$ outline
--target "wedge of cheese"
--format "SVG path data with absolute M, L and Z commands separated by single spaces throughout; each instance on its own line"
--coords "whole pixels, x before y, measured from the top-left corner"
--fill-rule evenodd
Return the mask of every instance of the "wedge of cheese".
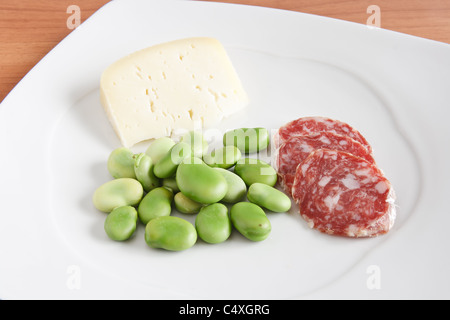
M 174 130 L 181 129 L 192 130 L 201 126 L 202 129 L 215 126 L 223 119 L 247 106 L 248 97 L 234 68 L 224 48 L 218 40 L 211 38 L 188 38 L 153 46 L 133 53 L 117 61 L 107 68 L 102 75 L 100 86 L 102 104 L 123 146 L 130 147 L 141 141 L 171 135 Z

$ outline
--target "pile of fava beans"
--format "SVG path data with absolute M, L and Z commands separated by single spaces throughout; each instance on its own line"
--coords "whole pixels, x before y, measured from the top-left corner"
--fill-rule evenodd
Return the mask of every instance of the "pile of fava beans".
M 140 220 L 145 226 L 145 240 L 148 246 L 173 251 L 180 251 L 192 247 L 197 241 L 198 237 L 204 241 L 212 244 L 224 242 L 229 238 L 233 227 L 250 241 L 261 241 L 266 239 L 271 231 L 271 224 L 265 211 L 286 212 L 291 208 L 291 201 L 289 197 L 274 187 L 277 180 L 277 174 L 269 164 L 256 158 L 242 157 L 268 148 L 270 138 L 266 128 L 244 128 L 226 132 L 223 138 L 223 146 L 208 153 L 208 145 L 201 132 L 191 131 L 185 135 L 177 142 L 167 137 L 157 139 L 152 142 L 145 153 L 134 154 L 129 148 L 119 148 L 113 151 L 108 158 L 107 169 L 114 179 L 100 186 L 93 195 L 93 203 L 98 210 L 108 213 L 104 225 L 104 229 L 109 238 L 116 241 L 127 241 L 134 233 Z M 196 214 L 195 225 L 180 217 L 171 215 L 173 206 L 182 214 L 191 215 Z

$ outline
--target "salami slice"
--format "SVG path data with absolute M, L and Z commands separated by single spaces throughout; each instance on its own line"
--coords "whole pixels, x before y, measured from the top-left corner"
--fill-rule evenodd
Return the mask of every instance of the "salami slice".
M 320 149 L 311 153 L 303 162 L 298 165 L 292 190 L 293 198 L 299 205 L 301 215 L 307 222 L 310 227 L 325 233 L 330 234 L 351 237 L 371 237 L 387 233 L 393 225 L 395 219 L 394 192 L 390 183 L 376 166 L 361 158 L 342 151 Z
M 292 121 L 281 127 L 279 129 L 274 136 L 273 141 L 276 148 L 277 148 L 290 138 L 294 136 L 307 135 L 314 133 L 327 131 L 349 137 L 359 142 L 366 147 L 370 154 L 372 152 L 372 148 L 362 134 L 346 123 L 328 118 L 322 117 L 303 117 Z
M 375 163 L 374 159 L 371 154 L 367 151 L 366 147 L 357 141 L 351 138 L 330 132 L 319 132 L 308 135 L 292 137 L 285 141 L 276 151 L 274 165 L 279 176 L 279 180 L 286 193 L 291 194 L 291 188 L 294 181 L 296 169 L 299 163 L 306 159 L 312 151 L 319 149 L 327 149 L 343 151 L 347 152 L 365 159 L 371 163 Z

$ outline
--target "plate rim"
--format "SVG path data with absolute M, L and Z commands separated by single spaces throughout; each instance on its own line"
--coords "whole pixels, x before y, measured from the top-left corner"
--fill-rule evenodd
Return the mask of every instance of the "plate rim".
M 20 93 L 22 87 L 26 86 L 30 78 L 32 79 L 36 73 L 40 72 L 42 65 L 47 63 L 59 49 L 57 49 L 69 42 L 76 34 L 72 35 L 72 33 L 65 38 L 42 59 L 38 62 L 16 86 L 11 91 L 5 98 L 0 105 L 0 113 L 8 108 L 11 108 L 14 103 L 15 96 Z M 253 6 L 206 2 L 202 1 L 194 1 L 197 3 L 206 3 L 213 6 L 227 6 L 233 7 L 240 6 L 261 8 L 265 11 L 270 12 L 276 11 L 283 12 L 288 12 L 291 14 L 298 15 L 296 14 L 314 16 L 314 15 L 286 10 L 268 8 Z M 389 30 L 382 30 L 385 32 L 399 34 L 408 38 L 423 40 L 439 44 L 439 45 L 444 44 L 445 51 L 446 50 L 450 49 L 450 45 L 432 40 L 426 39 L 404 34 Z M 330 19 L 338 21 L 338 23 L 342 23 L 356 25 L 361 25 L 357 23 L 319 16 L 319 19 Z M 124 3 L 129 0 L 116 1 L 105 4 L 102 8 L 108 8 L 111 6 L 117 1 L 117 3 Z M 99 10 L 83 23 L 89 21 L 94 21 L 95 18 L 100 10 Z M 177 0 L 173 2 L 186 2 L 195 3 L 192 1 L 187 1 Z M 161 3 L 157 1 L 152 1 L 152 3 Z M 144 2 L 139 0 L 135 0 L 135 2 Z M 367 27 L 361 24 L 363 28 Z M 81 32 L 79 30 L 77 34 Z M 20 88 L 17 91 L 16 88 Z

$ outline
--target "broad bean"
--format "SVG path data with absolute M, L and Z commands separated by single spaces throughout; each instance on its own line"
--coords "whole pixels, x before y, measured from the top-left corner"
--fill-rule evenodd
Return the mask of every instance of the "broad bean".
M 135 206 L 141 201 L 144 191 L 140 182 L 131 178 L 119 178 L 108 182 L 99 187 L 94 193 L 93 198 L 93 205 L 99 210 L 105 212 L 110 212 L 117 207 L 126 206 Z
M 274 186 L 277 181 L 277 174 L 274 168 L 273 168 L 267 163 L 263 161 L 258 159 L 248 158 L 244 158 L 239 160 L 235 166 L 234 172 L 241 177 L 248 186 L 252 184 L 257 182 L 266 184 L 270 186 Z
M 190 131 L 181 138 L 181 141 L 186 143 L 190 145 L 191 147 L 192 154 L 196 157 L 200 158 L 207 153 L 208 149 L 208 142 L 204 139 L 203 134 L 199 131 Z
M 178 193 L 180 191 L 176 182 L 175 176 L 170 178 L 166 178 L 162 179 L 162 186 L 167 187 L 165 188 L 170 188 L 174 194 Z
M 216 203 L 208 205 L 202 208 L 196 217 L 195 224 L 198 236 L 204 241 L 208 243 L 214 244 L 223 242 L 228 239 L 231 233 L 231 223 L 228 214 L 228 208 L 224 205 L 220 203 Z
M 150 156 L 154 164 L 158 163 L 169 151 L 175 144 L 175 143 L 171 138 L 167 137 L 163 137 L 157 139 L 153 141 L 147 149 L 145 153 L 149 156 Z
M 159 217 L 152 220 L 146 225 L 145 232 L 145 240 L 148 246 L 154 248 L 160 248 L 171 251 L 180 251 L 185 250 L 193 246 L 197 240 L 197 233 L 195 227 L 189 222 L 181 218 L 172 216 L 165 216 L 163 217 Z
M 220 168 L 214 168 L 214 170 L 220 172 L 225 179 L 227 183 L 228 187 L 228 191 L 227 192 L 221 201 L 228 203 L 236 203 L 243 200 L 247 192 L 247 187 L 244 181 L 236 174 L 228 170 Z
M 110 153 L 107 163 L 107 168 L 112 177 L 116 179 L 121 178 L 136 178 L 134 170 L 134 157 L 133 159 L 134 154 L 131 150 L 127 148 L 122 147 L 114 150 Z
M 250 202 L 240 202 L 232 205 L 230 212 L 230 216 L 232 223 L 237 230 L 248 239 L 252 241 L 261 241 L 266 239 L 269 235 L 271 231 L 271 224 L 265 213 L 263 209 L 257 205 Z
M 174 197 L 174 203 L 177 210 L 182 213 L 189 214 L 194 214 L 198 213 L 203 206 L 204 205 L 191 199 L 187 197 L 181 192 L 178 192 Z
M 235 165 L 237 161 L 241 158 L 241 151 L 237 147 L 233 146 L 225 146 L 225 147 L 213 150 L 211 153 L 204 156 L 203 159 L 206 164 L 212 167 L 217 167 L 225 169 L 228 169 Z
M 160 179 L 155 176 L 153 172 L 154 166 L 151 157 L 144 153 L 134 155 L 135 160 L 134 169 L 137 180 L 142 184 L 145 191 L 148 192 L 156 187 L 160 186 L 161 182 Z
M 288 211 L 291 207 L 291 201 L 289 197 L 285 194 L 277 189 L 266 184 L 260 183 L 254 183 L 248 188 L 247 198 L 249 201 L 267 209 L 274 212 L 284 212 Z
M 184 142 L 179 142 L 172 147 L 160 160 L 154 167 L 154 173 L 156 177 L 161 178 L 169 178 L 175 175 L 178 167 L 182 160 L 191 156 L 191 146 Z
M 168 189 L 164 187 L 157 187 L 149 192 L 141 201 L 138 208 L 138 212 L 139 218 L 143 224 L 146 224 L 153 219 L 157 217 L 164 216 L 169 216 L 171 213 L 171 205 L 173 198 L 173 193 Z
M 224 134 L 223 141 L 224 146 L 233 145 L 238 148 L 241 152 L 246 154 L 258 152 L 262 150 L 266 149 L 269 144 L 270 138 L 269 134 L 267 129 L 263 128 L 242 128 L 229 131 Z
M 134 233 L 136 229 L 137 223 L 137 212 L 135 208 L 131 206 L 123 206 L 115 209 L 110 213 L 108 215 L 105 221 L 104 225 L 104 229 L 109 238 L 116 241 L 124 241 L 129 239 Z
M 183 194 L 194 201 L 204 204 L 211 204 L 220 201 L 226 194 L 228 190 L 228 185 L 224 177 L 217 171 L 207 165 L 199 158 L 191 157 L 193 158 L 186 159 L 180 164 L 176 173 L 176 179 L 178 187 Z

